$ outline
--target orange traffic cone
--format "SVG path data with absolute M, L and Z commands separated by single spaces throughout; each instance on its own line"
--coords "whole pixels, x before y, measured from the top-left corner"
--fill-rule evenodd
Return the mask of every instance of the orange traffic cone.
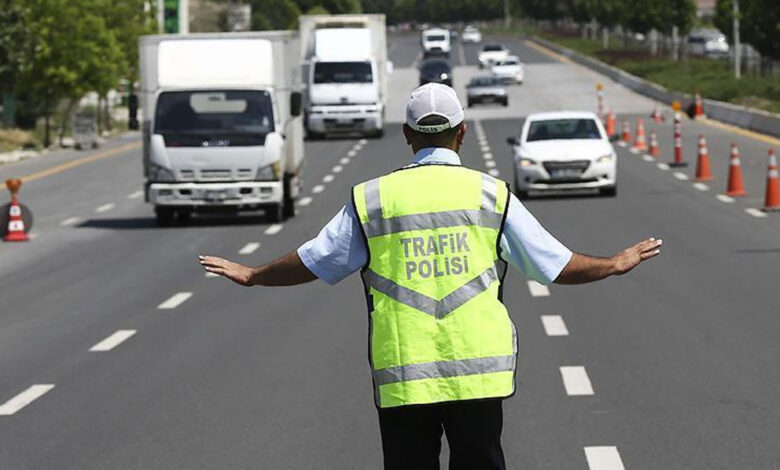
M 701 96 L 699 90 L 696 90 L 695 94 L 694 113 L 694 118 L 704 117 L 705 115 L 703 108 L 703 101 Z
M 726 195 L 734 197 L 745 196 L 746 192 L 744 188 L 739 151 L 737 145 L 732 142 L 731 148 L 729 174 Z
M 700 182 L 707 181 L 711 181 L 713 178 L 710 167 L 710 160 L 706 140 L 704 136 L 700 135 L 699 139 L 697 164 L 696 171 L 696 180 Z
M 621 140 L 624 144 L 628 144 L 631 140 L 630 124 L 629 121 L 625 121 L 624 120 L 622 129 Z
M 6 185 L 11 193 L 11 201 L 9 207 L 9 219 L 6 233 L 3 239 L 7 242 L 20 241 L 28 241 L 29 239 L 26 233 L 25 226 L 22 216 L 22 211 L 17 196 L 18 191 L 21 185 L 21 180 L 17 179 L 10 179 L 6 181 Z
M 635 139 L 633 149 L 640 151 L 646 150 L 647 148 L 645 131 L 643 119 L 638 117 L 637 122 L 637 127 Z
M 612 137 L 617 133 L 616 126 L 616 120 L 614 112 L 610 110 L 607 115 L 606 120 L 606 132 L 608 137 Z
M 778 180 L 778 169 L 775 151 L 774 149 L 769 149 L 769 158 L 767 182 L 765 197 L 764 211 L 776 211 L 780 210 L 780 183 Z
M 664 122 L 665 119 L 657 106 L 658 105 L 655 105 L 652 112 L 650 116 L 653 121 L 654 122 L 659 123 Z
M 658 142 L 657 135 L 655 131 L 651 131 L 650 136 L 650 143 L 648 152 L 652 157 L 657 158 L 660 152 Z

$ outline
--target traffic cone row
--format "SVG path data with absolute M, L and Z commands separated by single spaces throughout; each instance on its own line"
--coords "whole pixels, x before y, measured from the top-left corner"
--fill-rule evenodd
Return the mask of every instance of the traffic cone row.
M 745 196 L 746 192 L 744 188 L 739 149 L 735 143 L 731 143 L 730 160 L 728 180 L 726 195 L 733 197 L 738 197 Z
M 710 159 L 705 136 L 699 135 L 698 156 L 696 170 L 696 180 L 700 182 L 709 181 L 713 179 L 710 166 Z
M 650 136 L 650 143 L 648 152 L 653 158 L 658 158 L 660 152 L 657 135 L 655 131 L 651 131 Z
M 640 151 L 647 150 L 646 137 L 645 133 L 644 122 L 642 118 L 637 118 L 637 126 L 635 139 L 633 149 Z
M 621 141 L 625 143 L 626 144 L 630 143 L 631 139 L 631 136 L 630 125 L 629 121 L 625 120 L 623 123 L 621 137 Z
M 606 123 L 605 125 L 608 138 L 612 137 L 617 133 L 616 127 L 617 127 L 616 123 L 616 119 L 613 110 L 610 110 L 606 117 Z
M 21 184 L 21 180 L 17 179 L 11 179 L 6 181 L 6 185 L 11 193 L 11 201 L 9 207 L 9 217 L 6 234 L 3 239 L 7 242 L 29 241 L 26 231 L 24 221 L 22 215 L 22 210 L 17 198 L 17 194 Z
M 695 94 L 694 105 L 694 118 L 704 117 L 705 115 L 703 108 L 703 101 L 699 90 L 696 90 Z
M 658 123 L 664 122 L 664 118 L 657 105 L 655 106 L 654 106 L 650 116 L 653 122 Z
M 776 211 L 780 210 L 780 183 L 778 179 L 778 169 L 776 156 L 774 148 L 769 150 L 767 183 L 766 187 L 764 209 L 766 211 Z

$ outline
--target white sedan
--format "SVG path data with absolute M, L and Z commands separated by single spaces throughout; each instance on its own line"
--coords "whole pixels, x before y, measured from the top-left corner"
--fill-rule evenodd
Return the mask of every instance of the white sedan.
M 509 56 L 503 60 L 499 60 L 491 66 L 491 73 L 500 80 L 505 83 L 516 83 L 521 84 L 524 79 L 524 70 L 523 65 L 517 56 Z
M 486 68 L 492 66 L 496 62 L 504 59 L 509 56 L 509 50 L 501 44 L 485 44 L 478 54 L 479 68 Z
M 606 196 L 615 196 L 617 192 L 616 165 L 616 154 L 600 121 L 594 113 L 586 112 L 563 111 L 531 114 L 526 118 L 519 138 L 512 137 L 506 140 L 513 148 L 515 174 L 514 179 L 515 192 L 519 198 L 527 198 L 530 191 L 547 191 L 593 189 Z
M 482 36 L 480 31 L 476 28 L 472 26 L 466 26 L 463 31 L 461 37 L 463 43 L 480 43 L 482 40 Z

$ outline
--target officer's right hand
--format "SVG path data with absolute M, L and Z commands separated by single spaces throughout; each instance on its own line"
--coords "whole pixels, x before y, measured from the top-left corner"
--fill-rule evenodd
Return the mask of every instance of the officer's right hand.
M 254 270 L 247 266 L 217 257 L 200 255 L 199 261 L 206 271 L 222 276 L 238 284 L 248 287 L 254 285 L 253 278 Z

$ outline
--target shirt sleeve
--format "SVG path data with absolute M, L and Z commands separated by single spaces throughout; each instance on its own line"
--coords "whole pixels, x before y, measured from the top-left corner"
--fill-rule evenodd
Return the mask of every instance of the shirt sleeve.
M 502 258 L 529 278 L 544 284 L 548 284 L 555 280 L 572 257 L 572 252 L 546 230 L 515 196 L 511 193 L 507 216 L 500 244 Z
M 299 247 L 297 252 L 304 265 L 316 276 L 329 284 L 334 285 L 353 273 L 361 269 L 367 261 L 367 251 L 358 221 L 351 204 L 346 204 L 320 232 L 318 236 Z

